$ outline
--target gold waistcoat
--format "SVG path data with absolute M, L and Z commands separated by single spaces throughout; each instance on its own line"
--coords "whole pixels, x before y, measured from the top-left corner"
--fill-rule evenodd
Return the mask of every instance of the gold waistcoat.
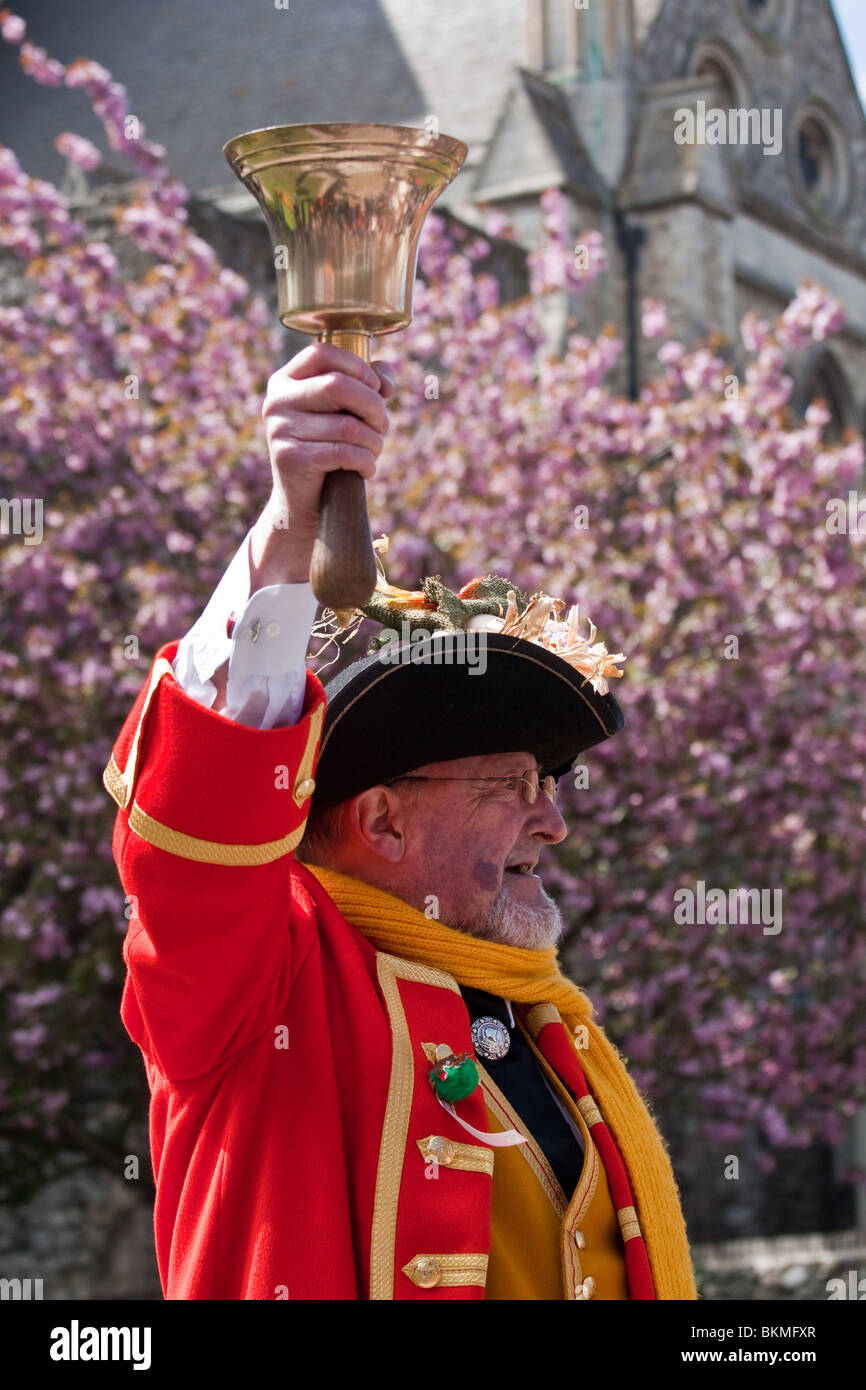
M 485 1300 L 553 1300 L 582 1298 L 592 1286 L 583 1284 L 590 1275 L 595 1284 L 591 1297 L 608 1300 L 629 1299 L 624 1253 L 619 1223 L 600 1156 L 574 1100 L 522 1028 L 539 1063 L 584 1138 L 584 1162 L 578 1182 L 569 1202 L 537 1141 L 479 1062 L 479 1070 L 492 1131 L 513 1128 L 528 1137 L 527 1144 L 495 1149 L 492 1200 L 492 1233 L 485 1294 Z

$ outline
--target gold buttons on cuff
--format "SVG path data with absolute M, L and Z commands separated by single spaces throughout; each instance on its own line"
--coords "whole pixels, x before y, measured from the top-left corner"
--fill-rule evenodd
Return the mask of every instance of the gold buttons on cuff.
M 305 800 L 312 796 L 316 785 L 314 778 L 305 778 L 295 787 L 295 797 L 299 800 Z
M 593 1277 L 588 1275 L 583 1281 L 576 1292 L 575 1297 L 580 1300 L 586 1300 L 590 1299 L 595 1295 L 596 1289 L 596 1283 Z
M 574 1235 L 574 1241 L 578 1249 L 582 1250 L 585 1248 L 586 1240 L 581 1230 L 575 1230 Z
M 407 1272 L 410 1278 L 418 1287 L 431 1288 L 438 1286 L 441 1281 L 442 1273 L 439 1263 L 431 1257 L 420 1256 L 415 1258 L 407 1268 Z
M 442 1136 L 434 1135 L 427 1141 L 427 1156 L 445 1165 L 450 1164 L 454 1159 L 456 1152 L 455 1144 L 450 1140 Z

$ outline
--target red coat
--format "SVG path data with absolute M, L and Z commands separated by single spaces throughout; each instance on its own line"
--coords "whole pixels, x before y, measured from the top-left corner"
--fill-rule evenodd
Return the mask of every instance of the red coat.
M 112 848 L 132 913 L 123 951 L 128 970 L 121 1008 L 123 1023 L 143 1054 L 151 1094 L 150 1139 L 156 1185 L 155 1238 L 161 1281 L 168 1299 L 482 1299 L 490 1230 L 490 1172 L 449 1166 L 435 1183 L 418 1142 L 440 1134 L 462 1145 L 466 1134 L 440 1106 L 427 1080 L 429 1065 L 421 1044 L 443 1042 L 472 1054 L 469 1013 L 452 979 L 436 970 L 378 952 L 345 920 L 315 878 L 292 856 L 305 824 L 325 703 L 321 683 L 309 672 L 302 716 L 296 725 L 265 731 L 250 729 L 202 707 L 180 689 L 169 667 L 178 643 L 165 644 L 118 738 L 104 780 L 119 805 Z M 416 1256 L 435 1256 L 438 1283 L 423 1287 L 410 1276 Z M 460 1105 L 464 1120 L 488 1130 L 481 1088 Z
M 123 956 L 129 968 L 120 1010 L 125 1026 L 142 1052 L 151 1093 L 150 1140 L 156 1186 L 155 1237 L 162 1287 L 168 1299 L 483 1299 L 491 1241 L 492 1149 L 464 1143 L 466 1133 L 440 1105 L 427 1079 L 437 1043 L 472 1055 L 471 1019 L 456 981 L 447 973 L 376 950 L 342 915 L 314 876 L 292 855 L 304 831 L 325 708 L 324 690 L 311 672 L 298 724 L 261 732 L 208 711 L 181 690 L 170 669 L 178 643 L 163 646 L 117 740 L 103 780 L 119 805 L 112 848 L 131 910 Z M 625 1168 L 588 1089 L 565 1027 L 542 1004 L 536 1045 L 575 1097 L 582 1097 L 622 1229 L 631 1298 L 654 1298 L 653 1281 Z M 483 1134 L 490 1130 L 482 1087 L 460 1102 L 461 1118 Z M 451 1141 L 449 1159 L 430 1165 L 440 1139 Z

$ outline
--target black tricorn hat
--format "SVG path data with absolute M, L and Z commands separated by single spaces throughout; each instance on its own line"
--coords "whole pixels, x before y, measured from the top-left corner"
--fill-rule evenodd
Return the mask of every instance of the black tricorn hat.
M 435 762 L 488 754 L 529 751 L 538 759 L 543 775 L 564 775 L 583 751 L 606 740 L 624 726 L 623 712 L 612 694 L 598 694 L 587 677 L 539 643 L 496 632 L 469 632 L 457 630 L 390 644 L 345 668 L 325 686 L 327 705 L 311 809 L 313 815 L 374 786 Z

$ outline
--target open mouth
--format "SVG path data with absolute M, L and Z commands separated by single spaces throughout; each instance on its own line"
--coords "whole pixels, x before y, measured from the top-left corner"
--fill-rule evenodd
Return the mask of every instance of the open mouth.
M 516 874 L 520 874 L 532 876 L 536 876 L 534 873 L 535 864 L 528 861 L 527 862 L 506 866 L 505 872 Z

